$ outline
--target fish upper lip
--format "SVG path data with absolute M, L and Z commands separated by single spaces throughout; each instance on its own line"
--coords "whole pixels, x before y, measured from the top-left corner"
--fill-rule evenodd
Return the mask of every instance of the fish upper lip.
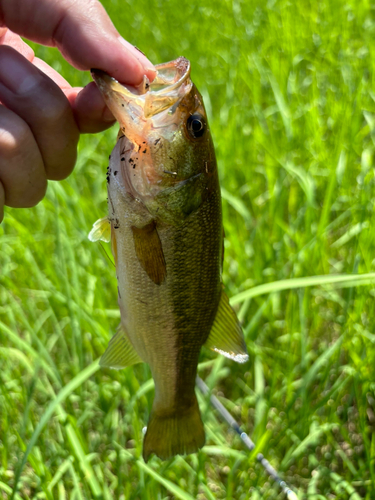
M 151 87 L 154 85 L 166 85 L 166 87 L 156 91 L 150 90 L 150 93 L 157 95 L 161 95 L 172 91 L 179 88 L 190 76 L 190 61 L 183 57 L 179 57 L 178 59 L 165 63 L 160 64 L 155 66 L 157 73 L 154 80 L 150 85 Z M 162 77 L 160 73 L 163 70 L 167 70 L 171 68 L 176 68 L 176 76 L 180 76 L 176 81 L 172 82 L 168 86 L 168 80 Z
M 123 85 L 103 71 L 95 68 L 91 69 L 91 74 L 98 87 L 112 112 L 114 112 L 111 105 L 111 94 L 116 93 L 120 94 L 129 104 L 134 104 L 143 110 L 144 118 L 149 118 L 171 107 L 181 100 L 191 88 L 192 84 L 190 80 L 190 63 L 185 57 L 180 57 L 175 60 L 155 66 L 157 73 L 155 79 L 150 83 L 145 76 L 144 81 L 137 87 Z
M 153 81 L 149 85 L 150 89 L 148 92 L 154 95 L 162 95 L 178 88 L 190 77 L 190 61 L 181 56 L 175 60 L 155 65 L 157 73 Z M 90 71 L 95 82 L 99 79 L 104 79 L 108 82 L 111 81 L 116 82 L 134 95 L 138 95 L 137 91 L 133 93 L 131 89 L 136 90 L 137 87 L 123 85 L 104 71 L 96 68 L 91 68 Z M 176 70 L 176 76 L 178 79 L 169 79 L 160 73 L 163 70 L 173 69 L 174 67 Z M 151 90 L 156 84 L 164 87 L 157 90 Z

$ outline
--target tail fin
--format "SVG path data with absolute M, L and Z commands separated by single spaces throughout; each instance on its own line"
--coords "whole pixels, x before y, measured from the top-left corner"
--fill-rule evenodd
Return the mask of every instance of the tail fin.
M 160 414 L 154 411 L 151 413 L 144 441 L 143 450 L 143 457 L 146 463 L 151 454 L 154 453 L 163 460 L 170 458 L 177 454 L 189 454 L 195 452 L 205 444 L 205 435 L 196 396 L 194 403 L 189 409 L 182 412 L 177 412 L 167 415 Z

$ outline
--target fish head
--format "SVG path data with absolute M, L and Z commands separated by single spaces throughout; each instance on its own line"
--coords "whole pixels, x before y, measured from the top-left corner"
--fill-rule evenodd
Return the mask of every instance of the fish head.
M 202 97 L 190 77 L 190 64 L 187 59 L 180 57 L 174 61 L 156 65 L 157 75 L 151 83 L 145 76 L 140 86 L 134 87 L 123 85 L 102 71 L 92 69 L 92 76 L 102 94 L 107 105 L 120 125 L 119 139 L 127 142 L 122 150 L 121 175 L 116 177 L 116 182 L 122 182 L 124 190 L 143 202 L 151 213 L 170 221 L 175 221 L 187 216 L 202 203 L 209 189 L 210 179 L 217 176 L 215 155 Z

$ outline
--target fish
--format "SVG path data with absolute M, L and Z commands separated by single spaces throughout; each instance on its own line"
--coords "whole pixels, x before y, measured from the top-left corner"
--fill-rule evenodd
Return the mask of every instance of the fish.
M 164 461 L 176 455 L 195 453 L 205 444 L 205 434 L 195 391 L 198 360 L 203 345 L 238 362 L 248 361 L 248 355 L 241 326 L 224 290 L 221 278 L 223 257 L 223 232 L 220 188 L 214 148 L 202 97 L 191 79 L 189 61 L 182 56 L 173 61 L 156 65 L 157 75 L 151 83 L 146 77 L 137 88 L 123 85 L 101 70 L 95 69 L 90 71 L 107 105 L 120 125 L 117 141 L 111 154 L 107 173 L 108 215 L 95 223 L 88 237 L 93 241 L 110 239 L 118 283 L 118 302 L 122 320 L 100 361 L 102 367 L 121 369 L 142 362 L 149 364 L 154 381 L 155 393 L 143 445 L 143 457 L 146 462 L 153 453 Z

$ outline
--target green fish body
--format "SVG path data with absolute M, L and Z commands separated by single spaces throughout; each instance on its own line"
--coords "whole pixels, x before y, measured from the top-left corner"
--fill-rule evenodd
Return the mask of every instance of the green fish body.
M 138 362 L 148 362 L 155 384 L 155 397 L 144 441 L 143 456 L 146 461 L 152 452 L 164 460 L 176 454 L 191 453 L 203 446 L 205 437 L 194 388 L 199 354 L 203 344 L 239 362 L 244 362 L 248 358 L 240 325 L 222 288 L 221 277 L 223 238 L 220 191 L 214 149 L 201 96 L 190 79 L 190 64 L 186 59 L 181 58 L 157 67 L 158 75 L 152 84 L 146 81 L 142 89 L 131 89 L 124 87 L 101 71 L 93 70 L 93 77 L 121 127 L 117 143 L 111 155 L 108 172 L 108 218 L 97 222 L 89 239 L 99 239 L 111 226 L 111 239 L 118 283 L 118 300 L 121 313 L 121 324 L 101 360 L 102 366 L 120 369 Z

